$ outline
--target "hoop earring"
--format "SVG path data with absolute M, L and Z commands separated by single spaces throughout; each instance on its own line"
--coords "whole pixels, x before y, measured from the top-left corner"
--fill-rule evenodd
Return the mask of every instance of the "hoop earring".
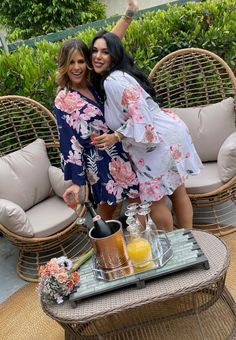
M 90 68 L 87 64 L 87 69 L 90 71 L 94 70 L 93 69 L 91 66 Z

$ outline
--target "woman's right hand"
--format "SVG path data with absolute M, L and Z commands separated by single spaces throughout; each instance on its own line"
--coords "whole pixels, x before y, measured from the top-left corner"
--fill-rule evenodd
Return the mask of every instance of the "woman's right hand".
M 127 10 L 129 10 L 135 13 L 139 10 L 138 2 L 135 0 L 127 0 L 128 6 Z
M 76 184 L 72 184 L 69 188 L 67 188 L 63 195 L 63 198 L 66 204 L 76 210 L 78 199 L 79 201 L 79 196 L 80 186 Z

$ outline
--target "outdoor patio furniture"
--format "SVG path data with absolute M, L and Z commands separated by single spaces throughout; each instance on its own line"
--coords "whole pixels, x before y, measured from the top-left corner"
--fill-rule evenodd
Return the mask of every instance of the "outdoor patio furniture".
M 34 282 L 38 280 L 38 270 L 40 265 L 44 264 L 52 258 L 64 255 L 70 258 L 76 257 L 90 249 L 90 245 L 87 234 L 87 230 L 77 224 L 78 217 L 83 217 L 86 211 L 82 201 L 88 198 L 88 187 L 84 186 L 80 197 L 81 201 L 77 213 L 66 205 L 62 198 L 62 194 L 70 182 L 64 181 L 62 172 L 60 168 L 60 156 L 57 129 L 54 116 L 41 104 L 29 98 L 18 96 L 1 96 L 0 101 L 0 230 L 19 250 L 17 269 L 18 275 L 25 280 Z
M 205 229 L 217 234 L 222 235 L 236 231 L 236 131 L 235 126 L 236 80 L 231 68 L 217 55 L 207 50 L 196 48 L 186 48 L 171 53 L 158 62 L 150 73 L 150 78 L 161 101 L 161 107 L 169 108 L 178 114 L 185 122 L 189 129 L 196 148 L 204 164 L 204 168 L 199 175 L 189 177 L 186 182 L 186 187 L 193 206 L 194 212 L 193 222 L 194 228 Z
M 94 340 L 98 339 L 109 340 L 196 340 L 224 340 L 235 339 L 236 333 L 236 314 L 235 303 L 225 286 L 225 278 L 229 262 L 229 255 L 225 243 L 217 237 L 209 233 L 194 230 L 193 235 L 209 262 L 210 267 L 207 271 L 202 266 L 169 275 L 147 282 L 145 288 L 139 289 L 135 286 L 126 287 L 101 295 L 78 301 L 76 308 L 72 308 L 68 300 L 62 304 L 42 304 L 42 308 L 47 315 L 57 321 L 65 330 L 65 340 Z M 108 285 L 113 283 L 107 281 Z

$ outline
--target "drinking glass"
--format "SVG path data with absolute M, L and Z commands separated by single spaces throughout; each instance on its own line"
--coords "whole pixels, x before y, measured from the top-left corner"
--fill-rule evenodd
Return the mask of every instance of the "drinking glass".
M 131 203 L 127 205 L 127 210 L 130 211 L 134 211 L 136 213 L 139 206 L 139 204 L 137 203 Z
M 101 131 L 102 132 L 100 128 L 93 123 L 89 123 L 90 138 L 92 142 L 94 142 L 94 138 L 101 135 Z M 104 158 L 100 156 L 98 151 L 95 146 L 95 159 L 96 161 L 101 160 Z
M 71 192 L 68 197 L 69 201 L 67 203 L 68 206 L 72 209 L 76 211 L 78 203 L 75 198 L 73 194 Z
M 86 220 L 85 218 L 80 216 L 78 212 L 78 203 L 75 198 L 73 194 L 71 193 L 69 196 L 69 202 L 66 204 L 75 211 L 77 217 L 76 222 L 79 226 L 80 225 L 84 224 Z
M 145 201 L 139 204 L 139 208 L 143 209 L 147 209 L 151 207 L 152 203 L 152 202 Z
M 138 209 L 139 205 L 138 203 L 132 203 L 127 206 L 127 209 L 124 215 L 128 217 L 126 222 L 127 222 L 128 225 L 130 222 L 130 221 L 136 224 L 136 228 L 140 231 L 141 231 L 145 228 L 143 226 L 137 217 L 138 213 Z

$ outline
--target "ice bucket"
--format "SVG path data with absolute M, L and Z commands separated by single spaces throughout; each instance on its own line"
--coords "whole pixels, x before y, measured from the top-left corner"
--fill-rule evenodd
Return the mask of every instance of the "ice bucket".
M 93 247 L 98 265 L 101 269 L 108 270 L 114 269 L 124 265 L 128 265 L 128 260 L 129 260 L 125 241 L 121 222 L 117 220 L 109 220 L 105 222 L 110 224 L 115 232 L 111 235 L 103 238 L 97 238 L 93 237 L 93 232 L 94 228 L 91 228 L 89 232 L 89 237 Z

